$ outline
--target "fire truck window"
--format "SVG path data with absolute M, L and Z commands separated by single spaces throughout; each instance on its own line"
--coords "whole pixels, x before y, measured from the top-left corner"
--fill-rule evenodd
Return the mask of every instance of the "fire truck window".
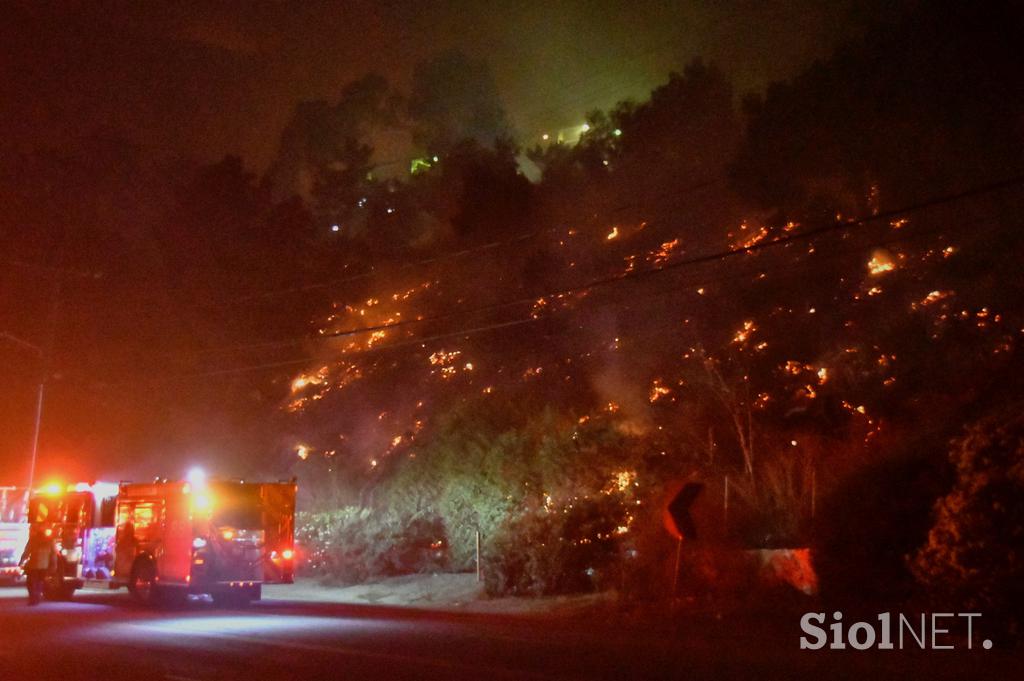
M 154 531 L 158 529 L 159 515 L 160 508 L 156 503 L 150 502 L 141 502 L 134 505 L 129 522 L 132 524 L 135 539 L 139 541 L 145 541 L 153 538 Z
M 137 502 L 133 504 L 122 504 L 118 511 L 118 533 L 121 538 L 142 542 L 151 541 L 159 535 L 160 511 L 160 505 L 153 502 Z
M 50 518 L 52 512 L 57 509 L 51 507 L 51 501 L 43 499 L 33 499 L 30 505 L 30 522 L 47 522 Z
M 116 498 L 110 497 L 112 498 L 104 498 L 101 502 L 99 527 L 111 527 L 115 525 Z
M 64 514 L 64 522 L 68 524 L 76 525 L 87 520 L 84 516 L 85 506 L 84 501 L 84 497 L 73 496 L 67 499 Z

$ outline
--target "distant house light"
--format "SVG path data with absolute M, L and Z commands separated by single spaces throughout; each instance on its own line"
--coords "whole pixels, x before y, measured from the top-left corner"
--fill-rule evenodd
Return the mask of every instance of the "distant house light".
M 331 231 L 336 233 L 340 231 L 340 225 L 336 224 L 332 224 L 331 227 Z
M 546 141 L 549 140 L 549 134 L 545 133 L 542 136 L 542 140 Z
M 620 136 L 621 136 L 622 132 L 621 129 L 616 128 L 613 132 L 613 135 L 617 137 Z

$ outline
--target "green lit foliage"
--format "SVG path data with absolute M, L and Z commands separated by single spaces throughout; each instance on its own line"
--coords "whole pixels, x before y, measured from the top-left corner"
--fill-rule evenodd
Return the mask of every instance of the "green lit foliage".
M 476 531 L 480 532 L 486 546 L 490 546 L 508 520 L 528 511 L 550 507 L 567 508 L 578 497 L 597 492 L 608 485 L 616 465 L 625 465 L 620 449 L 624 438 L 605 427 L 582 429 L 575 423 L 548 409 L 518 424 L 510 413 L 480 403 L 449 414 L 429 443 L 413 452 L 414 457 L 404 461 L 392 480 L 388 482 L 381 498 L 389 508 L 412 514 L 435 514 L 443 520 L 449 541 L 452 565 L 457 569 L 471 569 L 474 560 Z
M 389 510 L 377 511 L 349 506 L 331 512 L 299 514 L 296 540 L 305 552 L 303 569 L 309 573 L 324 577 L 333 583 L 350 584 L 399 575 L 448 569 L 446 546 L 443 526 L 437 517 L 426 515 L 408 515 Z

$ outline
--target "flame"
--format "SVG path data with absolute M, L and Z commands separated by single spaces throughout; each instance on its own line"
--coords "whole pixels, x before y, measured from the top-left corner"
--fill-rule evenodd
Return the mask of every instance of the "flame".
M 636 485 L 637 474 L 636 471 L 622 471 L 614 474 L 612 481 L 615 488 L 620 492 L 624 492 L 631 487 Z
M 662 397 L 671 393 L 670 389 L 662 384 L 660 379 L 655 379 L 652 384 L 649 396 L 650 403 L 653 403 L 657 401 Z
M 610 232 L 606 236 L 606 240 L 612 240 L 617 239 L 620 233 L 618 226 L 614 226 Z
M 746 342 L 751 334 L 756 330 L 756 326 L 753 320 L 745 320 L 743 324 L 742 328 L 736 332 L 732 342 L 735 344 L 740 344 Z
M 880 249 L 874 252 L 867 264 L 867 268 L 872 276 L 878 276 L 894 270 L 896 265 L 891 256 L 887 251 Z

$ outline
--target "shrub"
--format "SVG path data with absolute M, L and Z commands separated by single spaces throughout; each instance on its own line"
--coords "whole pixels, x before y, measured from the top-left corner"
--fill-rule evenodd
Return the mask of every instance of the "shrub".
M 620 549 L 617 532 L 622 511 L 615 507 L 613 499 L 581 500 L 563 512 L 543 510 L 529 511 L 508 519 L 501 527 L 484 556 L 485 588 L 490 595 L 551 595 L 593 591 L 612 581 L 619 566 Z
M 910 564 L 915 576 L 933 598 L 944 606 L 974 610 L 1005 619 L 1010 625 L 1020 626 L 1024 605 L 1024 404 L 1018 403 L 969 427 L 965 436 L 953 444 L 950 458 L 956 472 L 954 488 L 935 505 L 935 521 L 924 545 Z
M 437 516 L 409 515 L 387 512 L 376 512 L 355 507 L 347 507 L 330 513 L 304 514 L 300 517 L 298 539 L 306 554 L 304 573 L 323 576 L 336 583 L 350 584 L 385 577 L 447 569 L 447 544 L 444 525 Z

